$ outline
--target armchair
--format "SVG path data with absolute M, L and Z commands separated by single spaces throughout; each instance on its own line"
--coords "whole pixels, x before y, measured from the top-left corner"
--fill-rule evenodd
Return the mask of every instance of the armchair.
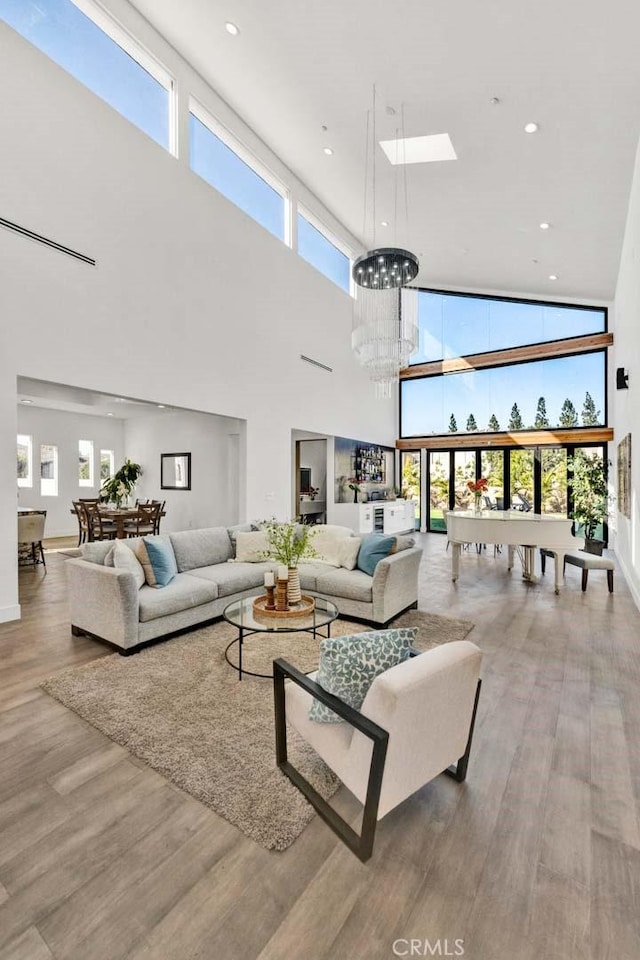
M 421 653 L 413 650 L 411 658 L 376 677 L 359 712 L 324 690 L 316 682 L 282 659 L 274 660 L 274 684 L 277 763 L 341 840 L 364 862 L 371 857 L 378 820 L 442 771 L 462 782 L 466 775 L 481 684 L 480 675 L 481 651 L 469 641 L 455 641 Z M 287 759 L 286 721 L 307 741 L 365 807 L 359 836 L 318 793 Z M 314 697 L 340 715 L 347 723 L 323 724 L 310 720 L 307 713 Z

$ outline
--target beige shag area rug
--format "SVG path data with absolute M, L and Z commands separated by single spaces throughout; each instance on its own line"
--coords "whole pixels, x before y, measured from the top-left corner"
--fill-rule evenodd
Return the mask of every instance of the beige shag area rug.
M 315 814 L 309 804 L 275 765 L 272 682 L 245 676 L 241 682 L 224 657 L 225 648 L 237 635 L 236 629 L 223 621 L 156 645 L 127 658 L 115 654 L 47 679 L 42 685 L 47 692 L 268 849 L 284 850 L 297 838 Z M 256 634 L 243 644 L 243 667 L 254 672 L 270 673 L 273 658 L 282 656 L 307 673 L 317 667 L 319 641 L 304 632 L 286 635 Z M 423 649 L 466 637 L 474 624 L 412 610 L 394 622 L 393 626 L 419 627 L 417 646 Z M 337 790 L 340 783 L 306 743 L 289 730 L 289 750 L 292 761 L 327 799 Z M 331 625 L 333 636 L 362 632 L 368 627 L 340 619 Z

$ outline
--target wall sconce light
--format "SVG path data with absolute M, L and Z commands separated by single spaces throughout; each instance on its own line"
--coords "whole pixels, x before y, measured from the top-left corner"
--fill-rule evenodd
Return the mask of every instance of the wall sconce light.
M 628 389 L 629 383 L 629 373 L 623 367 L 619 367 L 616 371 L 616 387 L 618 390 L 623 389 Z

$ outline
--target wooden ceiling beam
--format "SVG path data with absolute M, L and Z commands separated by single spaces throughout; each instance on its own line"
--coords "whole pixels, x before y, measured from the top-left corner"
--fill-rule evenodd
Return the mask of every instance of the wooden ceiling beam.
M 613 344 L 613 333 L 603 333 L 572 338 L 568 340 L 562 340 L 507 349 L 414 365 L 400 371 L 400 379 L 413 379 L 421 377 L 465 372 L 469 370 L 480 369 L 531 360 L 553 359 L 557 357 L 576 354 L 608 347 Z
M 613 429 L 604 427 L 589 427 L 585 428 L 562 428 L 547 430 L 535 430 L 510 432 L 492 432 L 464 434 L 454 434 L 398 439 L 395 446 L 399 450 L 436 449 L 442 450 L 451 449 L 491 448 L 529 446 L 554 446 L 571 444 L 578 446 L 593 443 L 605 443 L 613 440 Z

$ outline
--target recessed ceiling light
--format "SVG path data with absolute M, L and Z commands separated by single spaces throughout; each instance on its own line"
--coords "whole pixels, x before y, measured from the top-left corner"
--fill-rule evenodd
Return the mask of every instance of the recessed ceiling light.
M 230 35 L 235 36 L 239 35 L 240 31 L 237 25 L 233 22 L 227 21 L 225 24 L 225 28 Z
M 380 221 L 380 223 L 381 226 L 386 227 L 388 226 L 388 221 L 384 220 Z
M 539 124 L 535 122 L 528 122 L 524 127 L 524 131 L 529 134 L 538 132 L 539 128 Z
M 540 229 L 543 230 L 547 230 L 550 228 L 550 224 L 547 222 L 543 222 L 539 224 Z
M 33 403 L 33 401 L 29 399 L 23 399 L 22 398 L 21 403 L 29 405 Z
M 554 274 L 550 274 L 548 278 L 553 281 L 557 280 L 558 278 L 558 276 Z
M 111 412 L 107 412 L 107 414 L 105 414 L 109 417 L 113 417 L 115 415 Z
M 165 409 L 165 405 L 163 404 L 157 404 L 158 409 Z
M 334 150 L 330 147 L 325 147 L 324 149 L 324 153 L 328 156 L 334 155 L 333 154 Z

